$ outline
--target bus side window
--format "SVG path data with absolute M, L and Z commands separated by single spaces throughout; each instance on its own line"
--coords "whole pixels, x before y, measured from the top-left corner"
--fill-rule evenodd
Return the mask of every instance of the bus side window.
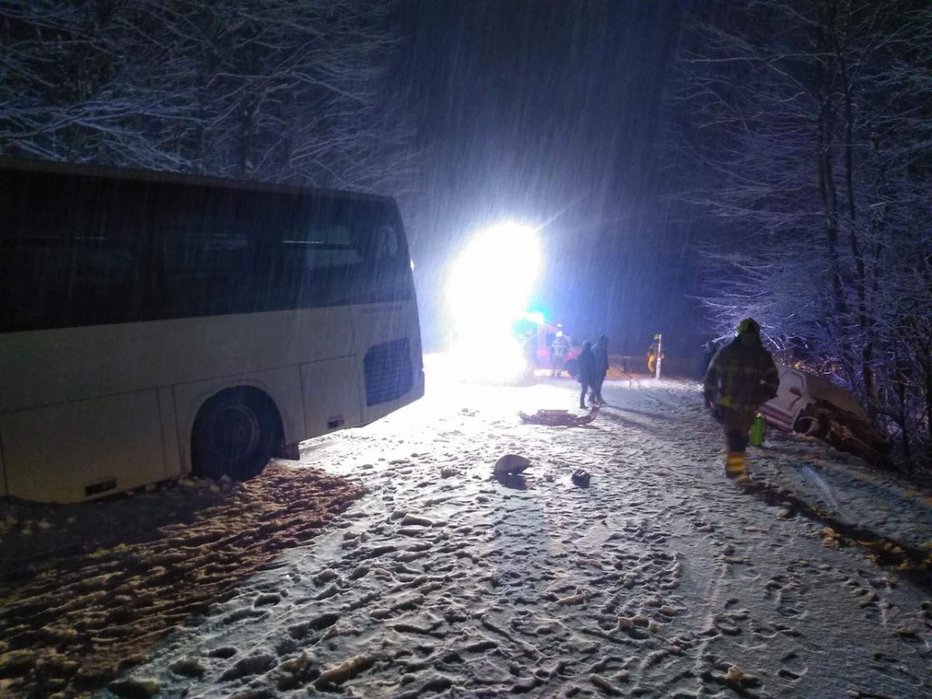
M 305 271 L 310 273 L 335 267 L 360 264 L 362 257 L 352 243 L 352 237 L 350 229 L 344 225 L 329 224 L 321 226 L 313 227 L 308 231 L 310 239 L 297 243 L 303 249 L 303 266 Z
M 342 202 L 325 199 L 296 198 L 281 202 L 277 225 L 266 232 L 275 251 L 271 277 L 262 294 L 264 307 L 271 309 L 324 306 L 345 302 L 347 285 L 364 259 L 355 244 L 354 233 L 342 213 Z
M 12 184 L 13 194 L 4 227 L 3 266 L 2 270 L 4 303 L 2 325 L 4 330 L 56 328 L 144 320 L 147 312 L 144 279 L 147 241 L 140 221 L 145 219 L 144 203 L 139 186 L 96 180 L 69 180 L 57 175 L 36 173 Z
M 164 185 L 161 195 L 166 205 L 160 227 L 163 236 L 161 250 L 164 279 L 163 314 L 167 317 L 190 317 L 251 311 L 251 271 L 250 248 L 245 227 L 238 218 L 236 203 L 231 193 L 202 188 L 183 190 Z
M 376 227 L 374 235 L 375 241 L 374 246 L 376 259 L 383 258 L 393 258 L 397 256 L 400 250 L 397 230 L 392 224 L 381 224 Z

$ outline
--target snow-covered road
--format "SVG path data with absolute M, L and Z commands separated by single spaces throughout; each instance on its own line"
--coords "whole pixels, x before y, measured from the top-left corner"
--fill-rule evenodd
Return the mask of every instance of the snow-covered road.
M 932 613 L 927 571 L 899 572 L 874 566 L 871 552 L 800 512 L 800 503 L 888 540 L 926 551 L 932 532 L 929 502 L 923 495 L 815 442 L 771 434 L 764 448 L 751 450 L 750 469 L 758 490 L 741 488 L 722 476 L 719 427 L 702 411 L 695 383 L 649 380 L 612 382 L 604 391 L 609 405 L 588 428 L 563 428 L 523 425 L 517 411 L 574 406 L 576 385 L 567 379 L 519 388 L 440 384 L 433 377 L 427 398 L 370 427 L 304 443 L 301 463 L 362 482 L 370 491 L 306 547 L 291 550 L 189 628 L 178 632 L 113 687 L 125 694 L 197 697 L 359 696 L 377 697 L 603 696 L 916 697 L 932 695 Z M 525 489 L 507 488 L 489 478 L 495 460 L 508 452 L 532 459 Z M 592 473 L 590 488 L 574 487 L 568 476 L 579 467 Z M 799 501 L 775 502 L 771 494 L 793 492 Z

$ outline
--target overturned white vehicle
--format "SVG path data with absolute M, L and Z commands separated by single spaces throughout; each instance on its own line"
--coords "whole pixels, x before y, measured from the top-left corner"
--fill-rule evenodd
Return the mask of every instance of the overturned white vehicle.
M 822 439 L 838 449 L 859 455 L 874 463 L 883 465 L 891 445 L 889 437 L 872 425 L 866 412 L 850 393 L 823 377 L 782 365 L 779 369 L 780 382 L 777 396 L 761 406 L 760 412 L 769 423 L 785 431 L 795 432 Z

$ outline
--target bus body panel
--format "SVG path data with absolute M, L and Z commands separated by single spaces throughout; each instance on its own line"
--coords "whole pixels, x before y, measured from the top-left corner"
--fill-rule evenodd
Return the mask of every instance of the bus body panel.
M 410 308 L 402 304 L 357 306 L 353 307 L 354 317 L 356 355 L 361 360 L 357 364 L 357 378 L 362 388 L 359 392 L 361 424 L 368 424 L 425 395 L 420 333 L 417 315 L 411 313 Z M 404 371 L 410 371 L 410 385 L 405 392 L 399 392 L 406 385 L 400 385 L 397 391 L 391 391 L 387 395 L 397 394 L 389 400 L 372 401 L 372 371 L 367 378 L 367 357 L 371 357 L 374 350 L 395 343 L 407 350 L 407 366 L 399 367 L 402 380 Z
M 173 391 L 170 387 L 160 387 L 158 391 L 159 411 L 162 429 L 162 436 L 164 460 L 164 471 L 167 477 L 183 473 L 183 463 L 179 439 L 178 420 Z
M 2 445 L 3 445 L 2 420 L 0 418 L 0 497 L 9 497 L 9 494 L 6 479 L 6 471 Z
M 0 412 L 129 391 L 252 372 L 352 354 L 353 336 L 350 311 L 338 307 L 183 319 L 14 333 L 5 335 L 0 346 Z
M 355 356 L 321 361 L 301 365 L 301 380 L 305 420 L 303 433 L 300 439 L 315 437 L 340 428 L 360 425 L 361 418 L 357 398 L 359 390 Z
M 0 432 L 3 438 L 4 464 L 8 495 L 24 499 L 69 503 L 105 495 L 165 479 L 165 457 L 157 390 L 144 390 L 0 414 Z
M 305 396 L 322 394 L 302 381 L 300 366 L 312 363 L 331 365 L 327 358 L 343 356 L 333 366 L 343 366 L 354 345 L 350 311 L 341 307 L 160 321 L 127 325 L 108 325 L 6 334 L 0 348 L 0 415 L 21 415 L 7 426 L 9 419 L 0 420 L 7 496 L 64 502 L 88 499 L 82 492 L 97 477 L 103 478 L 111 462 L 104 459 L 98 467 L 66 456 L 49 460 L 45 438 L 36 439 L 35 432 L 55 434 L 41 427 L 47 416 L 58 416 L 58 406 L 94 401 L 101 395 L 122 395 L 142 385 L 161 391 L 154 401 L 157 412 L 139 425 L 162 424 L 158 459 L 123 449 L 124 470 L 116 488 L 120 490 L 191 472 L 190 437 L 197 410 L 210 396 L 225 388 L 249 384 L 266 391 L 279 409 L 286 444 L 325 433 L 327 418 L 344 413 L 347 425 L 360 423 L 357 401 L 334 388 L 329 394 L 341 397 L 341 406 L 327 406 L 323 429 L 307 422 L 304 413 Z M 61 464 L 63 458 L 77 474 L 86 471 L 93 476 L 42 488 L 51 490 L 48 498 L 39 498 L 36 486 L 28 484 L 30 470 L 37 469 L 37 477 L 47 469 L 36 464 Z M 133 443 L 151 438 L 151 434 L 124 435 Z M 290 366 L 265 369 L 272 361 L 287 361 Z M 32 432 L 22 430 L 23 421 L 37 423 Z M 355 379 L 354 374 L 343 369 L 333 374 Z M 66 424 L 56 428 L 71 432 Z
M 191 469 L 191 434 L 198 411 L 208 399 L 224 389 L 249 386 L 260 390 L 270 397 L 277 407 L 281 420 L 285 442 L 296 442 L 304 438 L 304 420 L 299 365 L 293 365 L 270 370 L 204 380 L 173 386 L 174 400 L 179 420 L 178 428 L 182 473 L 189 473 Z

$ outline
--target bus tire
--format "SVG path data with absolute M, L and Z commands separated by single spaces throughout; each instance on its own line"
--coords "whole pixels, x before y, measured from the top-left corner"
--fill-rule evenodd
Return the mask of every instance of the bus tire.
M 277 412 L 271 400 L 259 390 L 247 387 L 223 390 L 209 399 L 200 409 L 193 425 L 191 443 L 192 469 L 194 475 L 218 479 L 225 475 L 234 480 L 246 480 L 259 474 L 265 467 L 272 455 L 274 447 L 280 440 Z
M 578 375 L 579 363 L 577 358 L 573 358 L 566 361 L 564 365 L 564 369 L 568 372 L 570 376 L 574 378 Z

